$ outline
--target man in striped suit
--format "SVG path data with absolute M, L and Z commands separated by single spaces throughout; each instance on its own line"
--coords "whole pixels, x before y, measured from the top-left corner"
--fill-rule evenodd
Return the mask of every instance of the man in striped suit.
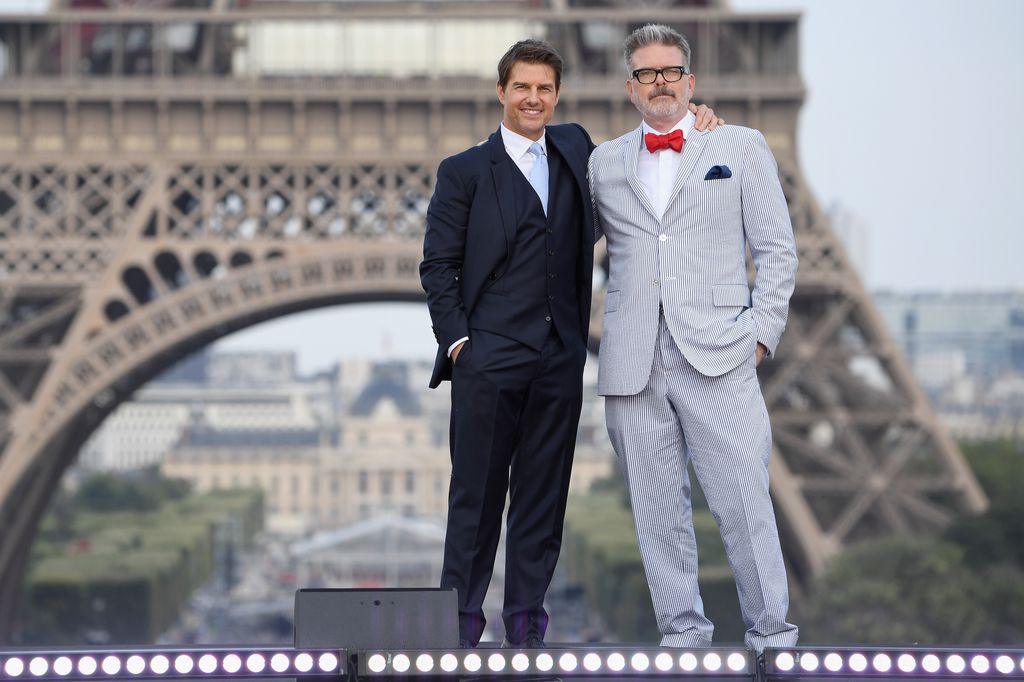
M 596 213 L 597 236 L 606 236 L 610 268 L 599 362 L 599 393 L 605 396 L 608 432 L 627 479 L 641 552 L 664 647 L 710 646 L 714 625 L 705 617 L 697 583 L 697 552 L 693 529 L 687 463 L 691 462 L 721 532 L 737 586 L 749 647 L 760 653 L 766 646 L 793 646 L 799 630 L 787 622 L 788 586 L 769 489 L 770 426 L 755 366 L 774 351 L 785 326 L 797 265 L 792 228 L 773 157 L 759 131 L 731 125 L 699 133 L 687 108 L 696 83 L 689 71 L 690 50 L 685 37 L 667 26 L 646 25 L 626 38 L 627 92 L 644 119 L 638 128 L 598 147 L 589 160 L 589 180 Z M 744 252 L 748 245 L 757 271 L 752 290 L 748 286 Z

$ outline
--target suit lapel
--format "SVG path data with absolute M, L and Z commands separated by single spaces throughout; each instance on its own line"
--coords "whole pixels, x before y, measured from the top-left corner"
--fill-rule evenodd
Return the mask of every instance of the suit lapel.
M 683 184 L 693 172 L 707 145 L 709 137 L 706 132 L 693 130 L 686 139 L 682 155 L 674 183 L 665 206 L 665 214 L 667 215 L 671 206 L 679 196 Z
M 512 172 L 520 172 L 507 153 L 499 130 L 490 136 L 488 142 L 491 153 L 491 171 L 498 211 L 506 238 L 506 242 L 510 246 L 515 240 L 517 228 L 516 213 L 516 206 Z
M 581 153 L 578 145 L 574 145 L 566 138 L 561 135 L 558 129 L 549 127 L 546 132 L 547 136 L 547 142 L 555 148 L 564 160 L 575 180 L 580 191 L 584 206 L 589 207 L 591 204 L 590 200 L 589 185 L 586 176 L 587 160 L 585 156 L 580 160 Z
M 623 146 L 623 159 L 625 174 L 629 184 L 644 207 L 656 221 L 660 222 L 660 218 L 654 209 L 651 198 L 637 176 L 637 165 L 642 137 L 642 126 L 639 126 L 632 134 L 627 137 Z

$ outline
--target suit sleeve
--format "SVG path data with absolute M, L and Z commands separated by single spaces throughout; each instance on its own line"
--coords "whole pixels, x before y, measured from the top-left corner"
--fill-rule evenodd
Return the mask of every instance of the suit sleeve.
M 604 233 L 600 215 L 596 192 L 598 183 L 596 176 L 596 159 L 597 153 L 592 149 L 588 163 L 588 180 L 590 192 L 595 244 L 600 240 Z
M 447 348 L 458 339 L 468 336 L 468 323 L 462 298 L 460 281 L 465 254 L 469 211 L 472 197 L 451 159 L 445 159 L 438 167 L 434 192 L 427 210 L 423 260 L 420 266 L 421 283 L 425 291 L 435 337 L 442 348 Z
M 752 311 L 758 341 L 765 345 L 771 355 L 775 355 L 776 347 L 785 328 L 788 315 L 789 300 L 794 290 L 797 267 L 797 254 L 788 207 L 779 179 L 777 164 L 762 134 L 756 130 L 746 148 L 742 185 L 742 212 L 745 235 L 750 248 L 756 272 L 752 294 Z

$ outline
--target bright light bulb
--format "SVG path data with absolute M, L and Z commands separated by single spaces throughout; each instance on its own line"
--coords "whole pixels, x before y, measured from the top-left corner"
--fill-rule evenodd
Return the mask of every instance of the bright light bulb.
M 416 660 L 416 668 L 421 672 L 426 673 L 432 671 L 435 663 L 432 655 L 424 653 L 419 655 Z
M 648 657 L 645 653 L 637 652 L 631 657 L 630 664 L 634 671 L 643 672 L 649 668 L 650 662 Z
M 614 672 L 621 672 L 625 667 L 626 663 L 625 658 L 621 653 L 616 652 L 608 655 L 607 660 L 607 667 Z
M 554 659 L 550 654 L 546 653 L 536 655 L 535 664 L 538 669 L 543 672 L 548 672 L 554 667 Z
M 411 660 L 406 654 L 395 654 L 392 660 L 392 666 L 395 671 L 401 673 L 408 671 L 411 665 Z
M 746 656 L 737 652 L 735 652 L 728 655 L 726 662 L 727 667 L 734 672 L 741 672 L 746 668 L 747 662 Z
M 264 658 L 262 653 L 250 653 L 246 660 L 246 669 L 251 673 L 262 673 L 266 666 L 266 658 Z
M 687 652 L 680 655 L 679 661 L 679 665 L 682 670 L 686 672 L 692 672 L 696 670 L 699 664 L 698 658 L 692 652 Z
M 856 672 L 863 672 L 867 669 L 868 663 L 866 656 L 860 653 L 854 653 L 849 658 L 849 665 L 850 669 Z
M 102 660 L 101 667 L 104 673 L 108 675 L 114 675 L 121 671 L 121 661 L 117 656 L 109 655 Z
M 971 668 L 975 673 L 984 674 L 988 672 L 991 664 L 987 657 L 979 654 L 972 657 L 971 660 Z
M 337 672 L 339 667 L 339 657 L 335 654 L 331 652 L 324 652 L 319 657 L 317 662 L 319 669 L 323 672 Z
M 826 655 L 824 659 L 824 664 L 827 669 L 832 672 L 837 672 L 841 670 L 843 665 L 843 661 L 842 656 L 835 652 L 831 652 Z
M 654 664 L 657 669 L 663 672 L 666 672 L 672 669 L 674 662 L 672 656 L 666 652 L 662 652 L 655 657 Z
M 567 652 L 561 655 L 559 659 L 559 665 L 560 669 L 566 672 L 574 672 L 579 664 L 575 655 Z
M 871 662 L 874 669 L 879 672 L 888 672 L 892 667 L 892 661 L 890 656 L 884 653 L 880 653 L 875 655 Z
M 183 654 L 175 658 L 174 667 L 177 672 L 181 674 L 186 674 L 192 671 L 194 665 L 194 661 L 191 656 Z
M 952 654 L 946 660 L 946 666 L 949 671 L 958 674 L 963 672 L 966 667 L 966 663 L 962 656 L 956 654 Z
M 899 656 L 897 660 L 897 666 L 899 670 L 905 673 L 910 673 L 915 671 L 917 666 L 917 660 L 910 654 L 904 653 Z
M 935 673 L 939 671 L 941 667 L 941 662 L 938 656 L 932 654 L 928 654 L 922 658 L 921 665 L 924 670 L 929 673 Z
M 529 667 L 529 656 L 523 653 L 517 653 L 512 656 L 511 664 L 512 668 L 518 672 L 525 672 Z
M 30 662 L 28 667 L 31 674 L 37 677 L 45 675 L 49 668 L 49 663 L 44 657 L 34 657 Z
M 465 656 L 463 663 L 464 667 L 470 672 L 478 672 L 482 666 L 482 659 L 477 653 L 470 653 Z
M 441 669 L 445 672 L 454 672 L 458 666 L 458 659 L 453 653 L 446 653 L 441 656 L 439 664 Z
M 24 672 L 25 666 L 24 662 L 20 658 L 11 658 L 6 661 L 3 668 L 5 674 L 10 677 L 18 677 Z
M 812 672 L 817 670 L 819 665 L 818 657 L 812 652 L 806 652 L 800 658 L 800 665 L 801 669 L 807 672 Z
M 242 663 L 241 657 L 236 654 L 232 653 L 225 656 L 222 661 L 222 665 L 224 670 L 229 673 L 232 674 L 238 673 L 241 669 Z
M 370 671 L 374 673 L 380 673 L 384 671 L 386 667 L 386 660 L 384 656 L 380 654 L 373 654 L 368 659 L 367 666 Z
M 85 656 L 78 660 L 78 670 L 81 675 L 91 675 L 95 673 L 98 667 L 95 659 L 90 656 Z
M 70 658 L 66 656 L 60 656 L 53 662 L 53 671 L 60 676 L 65 676 L 71 673 L 73 669 L 73 664 Z
M 789 672 L 793 670 L 795 666 L 795 657 L 789 652 L 782 652 L 777 654 L 775 660 L 775 665 L 781 672 Z
M 494 672 L 499 672 L 505 669 L 506 665 L 506 661 L 504 656 L 498 653 L 493 653 L 488 658 L 488 668 Z
M 197 666 L 201 672 L 208 675 L 214 673 L 217 669 L 218 664 L 216 656 L 209 654 L 203 654 L 198 661 Z
M 1014 668 L 1014 662 L 1008 655 L 1000 655 L 996 660 L 995 666 L 998 671 L 1003 674 L 1009 674 L 1013 672 Z
M 314 665 L 313 657 L 308 653 L 303 652 L 295 656 L 294 663 L 296 670 L 305 673 L 311 671 Z

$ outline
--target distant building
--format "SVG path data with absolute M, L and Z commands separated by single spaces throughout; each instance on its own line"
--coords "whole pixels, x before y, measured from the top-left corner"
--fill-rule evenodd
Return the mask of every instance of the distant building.
M 962 440 L 1001 438 L 1024 438 L 1024 292 L 966 292 L 952 293 L 922 292 L 909 294 L 881 292 L 874 294 L 877 308 L 908 359 L 915 376 L 934 402 L 942 420 L 955 438 Z

